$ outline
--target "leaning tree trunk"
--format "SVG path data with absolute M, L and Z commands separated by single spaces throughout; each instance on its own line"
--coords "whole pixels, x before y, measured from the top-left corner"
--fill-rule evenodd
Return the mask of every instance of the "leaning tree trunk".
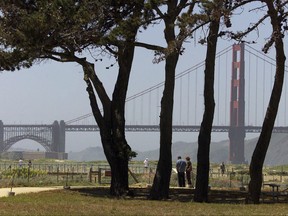
M 165 28 L 164 32 L 165 38 L 167 45 L 167 50 L 165 64 L 165 82 L 163 94 L 161 101 L 160 124 L 160 153 L 155 176 L 154 177 L 153 184 L 149 194 L 150 198 L 156 200 L 165 199 L 169 198 L 169 190 L 172 167 L 172 154 L 171 150 L 172 142 L 172 126 L 173 112 L 174 98 L 175 78 L 175 74 L 177 63 L 178 62 L 180 49 L 182 45 L 180 41 L 176 41 L 175 30 L 175 26 L 174 22 L 176 21 L 177 13 L 175 13 L 177 8 L 177 1 L 168 0 L 167 3 L 167 10 L 169 15 L 165 16 L 164 20 L 165 24 Z M 178 9 L 178 14 L 180 11 Z
M 217 42 L 219 28 L 219 24 L 220 14 L 218 19 L 211 20 L 210 29 L 207 41 L 207 48 L 205 64 L 205 75 L 204 92 L 204 96 L 205 108 L 203 117 L 198 138 L 197 168 L 196 187 L 194 197 L 194 201 L 199 202 L 207 202 L 208 200 L 209 171 L 209 166 L 210 162 L 209 159 L 211 136 L 212 126 L 213 122 L 215 105 L 214 96 L 214 77 L 215 61 Z
M 263 180 L 262 177 L 262 171 L 264 162 L 269 145 L 275 121 L 282 92 L 284 78 L 285 66 L 285 56 L 282 37 L 280 21 L 279 21 L 276 9 L 274 8 L 273 1 L 269 1 L 267 0 L 266 3 L 268 7 L 268 13 L 271 19 L 271 23 L 273 30 L 273 34 L 271 40 L 275 42 L 276 56 L 276 68 L 275 79 L 270 99 L 262 127 L 262 130 L 252 156 L 249 172 L 250 172 L 249 193 L 250 198 L 254 204 L 258 204 L 260 199 L 261 189 Z
M 161 102 L 160 127 L 160 154 L 155 176 L 154 177 L 153 184 L 150 193 L 150 198 L 155 200 L 166 199 L 169 197 L 169 190 L 170 180 L 172 168 L 172 154 L 171 150 L 172 140 L 172 123 L 173 107 L 173 103 L 175 80 L 175 70 L 179 56 L 178 53 L 173 53 L 168 56 L 166 60 L 165 71 L 165 85 L 163 95 Z

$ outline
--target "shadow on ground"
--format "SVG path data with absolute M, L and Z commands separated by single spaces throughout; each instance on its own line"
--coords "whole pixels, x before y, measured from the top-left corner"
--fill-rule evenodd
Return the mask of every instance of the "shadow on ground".
M 223 189 L 219 190 L 214 189 L 209 191 L 208 198 L 210 203 L 247 203 L 248 191 L 232 190 Z M 170 188 L 169 195 L 169 199 L 166 201 L 172 201 L 189 202 L 193 201 L 195 189 L 189 188 Z M 88 187 L 86 188 L 74 188 L 70 190 L 76 191 L 86 196 L 104 197 L 111 198 L 109 193 L 110 187 Z M 261 192 L 261 198 L 260 203 L 288 203 L 288 195 L 286 192 L 285 194 L 281 193 Z M 136 199 L 147 200 L 148 198 L 150 188 L 146 187 L 130 187 L 130 193 L 124 199 Z

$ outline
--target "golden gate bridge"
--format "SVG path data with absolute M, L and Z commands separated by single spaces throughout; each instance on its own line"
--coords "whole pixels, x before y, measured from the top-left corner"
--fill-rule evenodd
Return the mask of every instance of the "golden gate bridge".
M 274 59 L 258 51 L 249 45 L 239 44 L 227 48 L 217 53 L 215 69 L 215 83 L 214 87 L 216 104 L 214 121 L 212 131 L 213 133 L 224 132 L 228 133 L 230 142 L 229 151 L 229 160 L 235 163 L 244 162 L 244 141 L 246 133 L 260 133 L 262 123 L 273 86 L 276 65 Z M 0 151 L 6 151 L 17 142 L 23 139 L 31 139 L 42 145 L 46 151 L 65 152 L 65 132 L 84 132 L 99 131 L 91 112 L 68 121 L 55 122 L 50 125 L 6 125 L 0 120 Z M 173 132 L 198 132 L 201 124 L 204 107 L 203 89 L 204 83 L 204 70 L 205 62 L 203 61 L 180 73 L 175 76 L 175 90 L 173 122 Z M 159 119 L 161 95 L 164 87 L 164 81 L 131 96 L 127 97 L 126 104 L 126 132 L 159 132 Z M 287 87 L 287 78 L 285 78 L 283 93 L 276 122 L 274 129 L 274 133 L 288 133 L 286 109 L 288 104 L 287 97 L 288 90 Z

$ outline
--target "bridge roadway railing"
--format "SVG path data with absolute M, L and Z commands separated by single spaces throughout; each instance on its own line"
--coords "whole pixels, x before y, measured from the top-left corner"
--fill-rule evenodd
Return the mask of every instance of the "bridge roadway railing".
M 126 128 L 125 126 L 127 132 L 159 132 L 160 130 L 159 125 L 126 125 Z M 99 131 L 99 127 L 96 125 L 65 125 L 65 131 L 68 132 L 84 132 Z M 173 125 L 172 129 L 174 133 L 175 132 L 199 132 L 200 128 L 200 126 L 190 125 Z M 262 127 L 258 126 L 245 126 L 245 132 L 248 133 L 260 133 L 262 129 Z M 212 132 L 229 132 L 229 131 L 231 127 L 229 126 L 213 126 L 212 128 Z M 273 132 L 276 133 L 288 133 L 288 127 L 274 127 Z

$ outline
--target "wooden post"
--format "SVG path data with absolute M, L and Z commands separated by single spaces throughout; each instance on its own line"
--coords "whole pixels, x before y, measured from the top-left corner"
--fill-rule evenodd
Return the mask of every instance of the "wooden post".
M 139 182 L 133 172 L 128 168 L 128 170 L 131 175 L 135 181 L 136 183 L 140 183 Z
M 92 182 L 92 166 L 89 171 L 89 182 Z
M 98 168 L 98 183 L 101 184 L 101 168 Z
M 59 179 L 59 165 L 57 168 L 57 183 Z

